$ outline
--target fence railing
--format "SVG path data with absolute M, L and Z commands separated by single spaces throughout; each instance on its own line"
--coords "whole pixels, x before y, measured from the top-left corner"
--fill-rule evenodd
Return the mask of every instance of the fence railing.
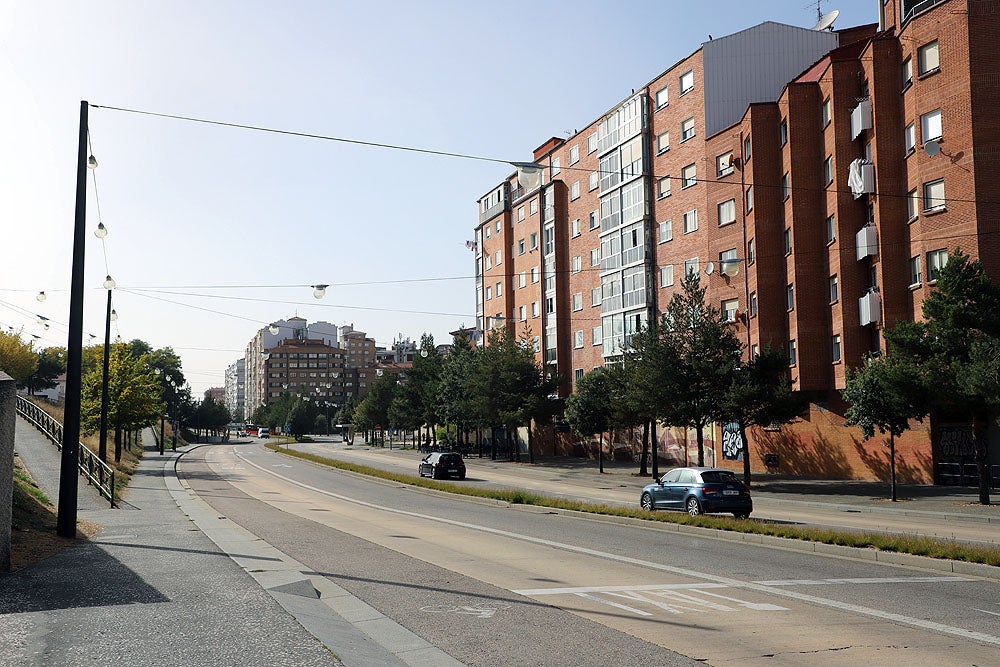
M 80 471 L 97 489 L 99 493 L 110 501 L 112 507 L 115 507 L 115 471 L 82 443 L 79 443 L 78 456 L 78 466 Z M 17 413 L 36 427 L 61 450 L 63 439 L 63 425 L 39 407 L 21 396 L 17 396 Z

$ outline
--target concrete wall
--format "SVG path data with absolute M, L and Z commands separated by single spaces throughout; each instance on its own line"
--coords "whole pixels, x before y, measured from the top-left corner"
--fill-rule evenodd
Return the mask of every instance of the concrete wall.
M 0 371 L 0 572 L 10 571 L 10 542 L 12 521 L 13 457 L 14 450 L 16 386 L 14 379 Z

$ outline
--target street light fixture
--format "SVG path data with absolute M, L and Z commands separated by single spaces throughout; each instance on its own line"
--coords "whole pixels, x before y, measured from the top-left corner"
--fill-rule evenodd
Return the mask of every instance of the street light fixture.
M 312 285 L 313 289 L 313 294 L 316 299 L 321 299 L 325 296 L 326 290 L 329 285 L 325 284 L 315 284 L 317 285 Z
M 44 291 L 40 291 L 36 297 L 37 301 L 41 302 L 45 301 L 47 297 Z
M 105 238 L 108 234 L 108 230 L 101 221 L 98 226 L 94 232 L 94 234 L 97 238 L 101 239 Z

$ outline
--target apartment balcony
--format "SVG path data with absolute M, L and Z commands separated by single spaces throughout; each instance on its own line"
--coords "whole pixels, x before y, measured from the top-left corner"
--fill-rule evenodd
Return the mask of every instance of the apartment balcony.
M 862 228 L 856 235 L 856 248 L 857 260 L 860 261 L 870 256 L 876 256 L 878 253 L 878 245 L 877 230 L 874 224 L 869 224 Z
M 872 104 L 870 98 L 863 98 L 859 103 L 851 112 L 851 123 L 852 139 L 857 139 L 863 131 L 872 128 Z
M 485 211 L 481 212 L 480 219 L 480 223 L 486 222 L 486 221 L 491 219 L 505 210 L 507 206 L 507 201 L 502 200 Z
M 878 293 L 874 291 L 870 291 L 859 299 L 859 305 L 860 325 L 865 326 L 871 324 L 881 322 L 881 301 Z
M 874 165 L 869 161 L 862 159 L 857 159 L 850 163 L 848 182 L 855 200 L 867 194 L 873 194 L 875 191 L 875 180 Z

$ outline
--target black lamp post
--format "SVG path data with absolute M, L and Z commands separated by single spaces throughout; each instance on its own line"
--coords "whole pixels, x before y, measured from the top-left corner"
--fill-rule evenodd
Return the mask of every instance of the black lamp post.
M 107 293 L 105 339 L 103 353 L 103 365 L 100 422 L 99 457 L 102 461 L 107 462 L 107 418 L 109 398 L 109 371 L 110 339 L 110 329 L 112 320 L 117 318 L 117 314 L 112 308 L 112 291 L 115 286 L 115 282 L 109 274 L 103 284 Z M 102 224 L 94 234 L 99 238 L 103 238 L 107 232 Z

